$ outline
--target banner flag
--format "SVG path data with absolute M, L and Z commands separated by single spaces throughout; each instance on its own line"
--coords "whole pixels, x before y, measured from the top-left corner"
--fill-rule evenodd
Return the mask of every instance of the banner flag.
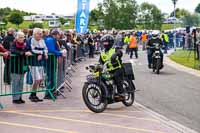
M 89 18 L 89 8 L 90 0 L 78 0 L 78 6 L 76 16 L 76 23 L 75 21 L 76 25 L 75 23 L 76 27 L 76 32 L 79 33 L 86 33 L 87 31 L 88 24 Z

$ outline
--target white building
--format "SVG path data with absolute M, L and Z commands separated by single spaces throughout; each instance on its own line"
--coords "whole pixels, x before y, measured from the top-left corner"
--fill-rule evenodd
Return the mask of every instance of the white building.
M 24 16 L 24 20 L 27 21 L 40 21 L 47 20 L 45 21 L 58 20 L 60 18 L 68 19 L 72 20 L 70 19 L 74 19 L 74 16 L 70 16 L 56 15 L 33 15 L 29 16 Z
M 32 16 L 25 16 L 23 17 L 25 21 L 32 21 L 33 20 Z

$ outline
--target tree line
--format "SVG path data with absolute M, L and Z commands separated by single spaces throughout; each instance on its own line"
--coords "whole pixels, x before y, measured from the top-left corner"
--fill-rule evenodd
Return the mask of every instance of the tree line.
M 99 29 L 103 28 L 108 29 L 113 29 L 111 28 L 120 29 L 133 29 L 139 27 L 143 28 L 144 29 L 161 29 L 162 25 L 164 21 L 164 17 L 161 11 L 156 5 L 146 2 L 145 2 L 140 5 L 135 1 L 137 0 L 103 0 L 103 2 L 98 4 L 97 8 L 93 9 L 90 13 L 90 18 L 89 25 L 97 25 Z M 35 13 L 29 13 L 27 12 L 9 8 L 0 8 L 0 22 L 7 24 L 7 22 L 10 22 L 14 24 L 19 25 L 24 22 L 23 21 L 23 16 L 31 15 L 35 15 Z M 181 9 L 177 8 L 176 11 L 176 18 L 180 19 L 182 23 L 182 26 L 199 26 L 200 22 L 200 2 L 195 9 L 195 13 L 191 13 L 185 9 Z M 60 21 L 62 24 L 66 22 L 61 17 Z M 170 15 L 170 16 L 174 16 L 173 11 Z M 30 25 L 34 27 L 36 26 L 32 25 Z
M 16 9 L 12 9 L 8 7 L 6 8 L 0 8 L 0 22 L 2 22 L 6 24 L 8 23 L 6 22 L 10 22 L 17 25 L 21 24 L 23 21 L 23 16 L 34 15 L 35 15 L 35 13 L 31 13 L 23 11 L 18 10 Z
M 93 9 L 90 14 L 90 24 L 95 24 L 99 26 L 98 28 L 102 28 L 111 29 L 113 28 L 118 29 L 131 29 L 136 28 L 139 26 L 143 28 L 144 29 L 161 29 L 162 25 L 164 21 L 164 16 L 161 11 L 156 5 L 146 2 L 145 2 L 140 5 L 138 4 L 136 0 L 103 0 L 103 2 L 99 3 L 97 7 L 98 8 Z M 182 21 L 181 22 L 182 26 L 198 26 L 200 23 L 200 2 L 195 9 L 195 13 L 191 13 L 185 9 L 181 9 L 177 8 L 176 11 L 176 18 L 177 18 Z M 174 16 L 173 10 L 170 15 L 171 17 Z

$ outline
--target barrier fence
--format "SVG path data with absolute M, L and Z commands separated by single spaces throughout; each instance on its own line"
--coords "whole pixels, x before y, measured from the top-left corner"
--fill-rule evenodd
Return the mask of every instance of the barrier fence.
M 7 59 L 3 59 L 3 57 L 0 57 L 0 79 L 0 97 L 4 96 L 8 96 L 12 95 L 13 99 L 19 97 L 23 94 L 43 92 L 50 95 L 53 101 L 54 100 L 55 102 L 55 98 L 53 94 L 54 93 L 58 93 L 64 97 L 65 99 L 66 97 L 61 89 L 64 88 L 68 89 L 68 92 L 72 90 L 71 84 L 72 80 L 70 79 L 75 71 L 73 67 L 74 63 L 83 58 L 85 58 L 84 53 L 85 55 L 84 51 L 81 51 L 81 46 L 78 46 L 74 47 L 70 47 L 67 51 L 66 56 L 58 57 L 57 57 L 53 54 L 48 53 L 48 59 L 42 58 L 42 60 L 38 61 L 37 56 L 35 55 L 27 57 L 18 55 L 13 55 L 13 54 Z M 0 108 L 3 108 L 2 104 L 0 102 Z

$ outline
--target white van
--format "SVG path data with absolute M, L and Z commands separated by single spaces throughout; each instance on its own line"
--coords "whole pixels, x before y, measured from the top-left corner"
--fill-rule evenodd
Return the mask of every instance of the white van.
M 49 27 L 52 28 L 56 28 L 61 27 L 61 23 L 58 21 L 49 21 Z

